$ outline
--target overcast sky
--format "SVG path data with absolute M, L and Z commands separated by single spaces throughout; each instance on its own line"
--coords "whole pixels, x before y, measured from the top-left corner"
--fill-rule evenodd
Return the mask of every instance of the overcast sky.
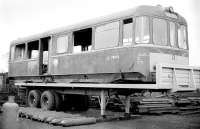
M 200 66 L 200 0 L 0 0 L 0 72 L 7 71 L 7 57 L 9 50 L 9 45 L 11 41 L 21 37 L 23 37 L 35 34 L 49 30 L 59 27 L 65 26 L 83 21 L 97 17 L 102 16 L 123 10 L 129 9 L 139 5 L 157 5 L 159 4 L 165 7 L 168 6 L 173 6 L 174 10 L 180 14 L 185 17 L 188 23 L 189 31 L 190 63 L 190 65 L 195 65 Z

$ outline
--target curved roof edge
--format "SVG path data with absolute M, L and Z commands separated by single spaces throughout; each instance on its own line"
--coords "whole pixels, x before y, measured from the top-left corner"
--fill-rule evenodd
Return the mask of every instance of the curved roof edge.
M 165 11 L 166 12 L 164 7 L 160 6 L 150 6 L 144 5 L 142 6 L 138 6 L 134 8 L 123 11 L 109 15 L 92 19 L 93 20 L 88 20 L 84 22 L 83 22 L 73 25 L 66 26 L 51 30 L 41 33 L 37 34 L 22 38 L 18 38 L 17 40 L 13 40 L 11 43 L 13 44 L 19 42 L 17 43 L 25 42 L 33 40 L 38 40 L 36 39 L 42 38 L 53 35 L 59 33 L 65 32 L 78 29 L 84 28 L 104 22 L 108 21 L 125 17 L 132 16 L 150 15 L 154 15 L 166 17 Z M 177 17 L 177 21 L 178 20 L 182 22 L 186 23 L 186 21 L 182 16 L 177 13 L 176 12 Z

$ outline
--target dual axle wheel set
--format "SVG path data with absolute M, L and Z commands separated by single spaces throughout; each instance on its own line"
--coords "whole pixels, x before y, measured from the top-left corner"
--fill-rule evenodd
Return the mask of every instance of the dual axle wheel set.
M 28 97 L 27 102 L 30 107 L 35 107 L 39 108 L 40 107 L 45 110 L 60 110 L 62 108 L 73 109 L 71 108 L 78 110 L 87 110 L 89 106 L 88 99 L 89 101 L 89 99 L 87 95 L 63 95 L 58 93 L 54 91 L 48 90 L 46 90 L 42 92 L 39 90 L 30 90 L 28 94 Z

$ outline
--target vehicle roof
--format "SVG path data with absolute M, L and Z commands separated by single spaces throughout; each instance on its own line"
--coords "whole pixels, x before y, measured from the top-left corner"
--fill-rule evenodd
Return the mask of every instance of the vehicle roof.
M 144 6 L 139 6 L 134 8 L 123 11 L 106 16 L 97 18 L 83 22 L 80 23 L 75 25 L 71 25 L 64 27 L 59 28 L 51 30 L 41 33 L 26 37 L 17 39 L 17 40 L 12 41 L 12 44 L 28 42 L 30 41 L 37 40 L 40 38 L 44 38 L 49 36 L 61 33 L 69 32 L 73 30 L 73 31 L 75 30 L 82 29 L 93 26 L 94 25 L 113 20 L 125 17 L 132 16 L 138 16 L 147 15 L 147 16 L 151 15 L 155 16 L 166 17 L 165 8 L 161 6 L 152 6 L 142 5 Z M 177 19 L 176 20 L 178 21 L 186 24 L 186 20 L 181 16 L 177 13 L 174 13 L 177 15 Z

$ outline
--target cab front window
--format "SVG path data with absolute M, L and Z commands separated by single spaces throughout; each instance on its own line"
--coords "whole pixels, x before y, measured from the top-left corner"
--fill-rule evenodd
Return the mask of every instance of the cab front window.
M 171 22 L 169 23 L 170 27 L 170 44 L 172 47 L 176 47 L 176 34 L 175 23 L 173 22 Z
M 167 44 L 167 23 L 164 19 L 154 18 L 153 21 L 153 40 L 154 44 L 159 45 L 166 46 Z
M 178 25 L 178 42 L 179 48 L 183 49 L 187 49 L 187 41 L 186 28 L 184 25 Z
M 148 17 L 144 16 L 142 17 L 138 17 L 136 18 L 135 29 L 135 42 L 138 43 L 149 43 L 150 39 L 149 28 L 149 21 Z

